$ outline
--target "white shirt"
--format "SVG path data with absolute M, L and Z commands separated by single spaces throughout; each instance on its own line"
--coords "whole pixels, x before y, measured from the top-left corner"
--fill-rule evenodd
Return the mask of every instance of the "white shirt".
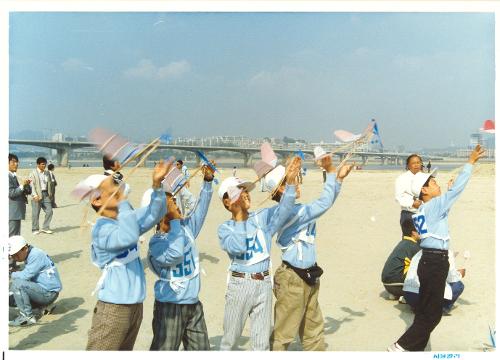
M 47 191 L 47 183 L 48 181 L 44 171 L 41 171 L 37 166 L 36 170 L 37 170 L 40 181 L 41 192 L 42 191 Z
M 412 206 L 414 201 L 413 196 L 411 190 L 411 184 L 413 179 L 415 175 L 409 170 L 399 176 L 396 180 L 395 187 L 395 197 L 396 201 L 400 204 L 402 210 L 410 211 L 414 213 L 418 210 Z

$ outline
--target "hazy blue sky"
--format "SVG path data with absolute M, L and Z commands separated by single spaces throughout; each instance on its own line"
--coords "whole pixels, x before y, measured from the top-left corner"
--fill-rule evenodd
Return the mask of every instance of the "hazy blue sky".
M 333 131 L 339 128 L 359 133 L 373 117 L 377 119 L 383 140 L 387 146 L 405 144 L 409 147 L 444 147 L 451 143 L 466 144 L 470 133 L 478 129 L 484 120 L 494 118 L 494 15 L 486 13 L 10 13 L 10 131 L 56 129 L 65 133 L 86 135 L 93 127 L 107 127 L 136 140 L 148 139 L 171 127 L 174 136 L 242 135 L 252 136 L 297 137 L 312 141 L 333 141 Z

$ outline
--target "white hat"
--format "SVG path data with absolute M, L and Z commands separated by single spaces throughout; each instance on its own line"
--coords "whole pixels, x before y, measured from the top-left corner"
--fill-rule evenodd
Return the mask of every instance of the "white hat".
M 10 257 L 18 252 L 27 244 L 25 238 L 19 235 L 15 235 L 15 236 L 10 237 L 8 241 L 8 253 Z
M 268 173 L 264 178 L 266 191 L 271 192 L 271 193 L 275 191 L 275 189 L 279 186 L 285 175 L 286 170 L 284 166 L 280 165 L 278 165 L 278 166 Z
M 314 149 L 314 152 L 315 160 L 318 161 L 327 156 L 330 156 L 331 154 L 332 153 L 327 153 L 322 147 L 318 146 L 317 145 Z
M 412 195 L 418 198 L 421 192 L 421 190 L 423 186 L 431 176 L 435 176 L 437 172 L 438 168 L 435 168 L 431 173 L 427 173 L 419 172 L 415 174 L 412 180 L 411 185 L 411 189 Z
M 108 176 L 99 174 L 94 174 L 79 182 L 73 190 L 71 194 L 77 197 L 81 200 L 88 197 L 96 190 L 97 190 L 100 185 L 104 180 L 108 178 Z
M 228 189 L 232 187 L 243 188 L 248 191 L 250 191 L 254 189 L 255 188 L 255 184 L 250 181 L 241 179 L 237 177 L 227 177 L 221 184 L 218 191 L 219 198 L 222 200 L 224 195 L 228 190 Z

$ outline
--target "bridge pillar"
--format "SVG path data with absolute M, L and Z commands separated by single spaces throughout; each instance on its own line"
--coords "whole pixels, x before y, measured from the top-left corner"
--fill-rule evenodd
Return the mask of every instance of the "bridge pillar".
M 57 155 L 58 165 L 61 167 L 67 167 L 69 162 L 68 163 L 69 153 L 69 149 L 65 148 L 57 148 Z
M 247 168 L 250 160 L 251 158 L 251 154 L 249 153 L 242 153 L 243 155 L 243 166 Z
M 386 157 L 382 156 L 381 159 L 381 165 L 385 165 L 386 161 Z
M 362 164 L 363 166 L 367 164 L 368 158 L 368 156 L 361 156 L 362 162 Z

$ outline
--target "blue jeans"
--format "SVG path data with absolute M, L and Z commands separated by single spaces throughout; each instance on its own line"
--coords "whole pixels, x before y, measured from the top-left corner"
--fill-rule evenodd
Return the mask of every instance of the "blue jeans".
M 10 289 L 13 293 L 14 299 L 18 308 L 25 316 L 32 316 L 32 305 L 41 306 L 45 306 L 54 302 L 57 298 L 59 293 L 52 291 L 47 291 L 38 284 L 34 282 L 22 279 L 14 279 L 11 284 Z
M 448 284 L 452 287 L 452 300 L 444 299 L 443 310 L 450 311 L 453 305 L 464 290 L 464 286 L 463 282 L 460 281 Z M 419 297 L 418 293 L 409 292 L 405 291 L 404 293 L 404 297 L 407 303 L 413 308 L 415 307 L 418 301 Z

